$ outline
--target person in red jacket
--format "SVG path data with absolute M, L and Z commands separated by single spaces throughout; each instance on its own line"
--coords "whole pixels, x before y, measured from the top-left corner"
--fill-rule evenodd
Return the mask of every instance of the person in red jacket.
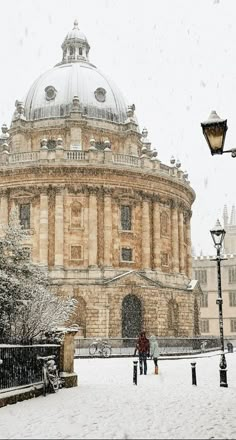
M 143 372 L 145 376 L 147 373 L 147 357 L 149 357 L 150 350 L 150 346 L 148 338 L 146 336 L 145 331 L 141 332 L 137 343 L 136 349 L 138 350 L 139 356 L 139 363 L 140 373 L 142 376 Z

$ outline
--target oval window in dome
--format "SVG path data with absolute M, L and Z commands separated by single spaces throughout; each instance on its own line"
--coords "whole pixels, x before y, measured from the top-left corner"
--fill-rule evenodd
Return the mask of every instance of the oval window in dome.
M 97 101 L 101 102 L 105 102 L 106 98 L 106 91 L 105 89 L 100 87 L 101 88 L 97 88 L 94 93 L 95 95 L 95 99 L 96 97 Z
M 55 99 L 57 91 L 56 90 L 53 86 L 47 86 L 45 89 L 46 99 L 49 101 Z

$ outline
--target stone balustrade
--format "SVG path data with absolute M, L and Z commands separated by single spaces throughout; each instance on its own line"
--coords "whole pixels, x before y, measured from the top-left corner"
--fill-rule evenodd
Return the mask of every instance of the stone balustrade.
M 62 148 L 53 150 L 47 149 L 42 149 L 38 151 L 22 152 L 9 153 L 9 151 L 5 150 L 0 153 L 0 167 L 25 166 L 33 164 L 58 163 L 73 164 L 78 163 L 82 165 L 91 164 L 109 164 L 109 166 L 119 166 L 133 168 L 138 168 L 176 178 L 181 180 L 188 184 L 189 183 L 182 170 L 174 166 L 168 166 L 161 163 L 155 156 L 155 158 L 144 155 L 140 157 L 118 153 L 114 153 L 110 150 L 90 150 L 86 151 L 66 150 Z

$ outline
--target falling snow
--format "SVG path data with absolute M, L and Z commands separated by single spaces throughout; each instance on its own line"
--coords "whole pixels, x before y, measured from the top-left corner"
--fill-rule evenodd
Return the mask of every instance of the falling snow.
M 190 359 L 179 359 L 159 360 L 159 375 L 153 375 L 154 366 L 152 360 L 148 361 L 148 376 L 138 376 L 137 386 L 133 384 L 133 358 L 117 359 L 79 359 L 75 361 L 75 366 L 79 379 L 79 386 L 71 389 L 62 389 L 55 395 L 50 395 L 19 403 L 0 409 L 0 439 L 33 439 L 172 439 L 236 439 L 236 421 L 235 417 L 236 397 L 236 353 L 226 355 L 228 366 L 228 388 L 220 388 L 219 383 L 219 355 Z M 197 386 L 192 385 L 191 366 L 192 361 L 196 362 Z

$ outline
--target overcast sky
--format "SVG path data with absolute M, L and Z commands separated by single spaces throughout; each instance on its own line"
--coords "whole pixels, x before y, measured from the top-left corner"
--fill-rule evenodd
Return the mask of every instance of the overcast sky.
M 221 222 L 224 204 L 228 205 L 229 215 L 236 200 L 236 161 L 229 153 L 216 157 L 211 156 L 203 136 L 200 123 L 208 118 L 211 110 L 216 110 L 219 116 L 228 120 L 228 128 L 225 149 L 236 147 L 236 62 L 236 25 L 236 0 L 88 0 L 9 0 L 1 3 L 0 48 L 1 57 L 0 78 L 0 123 L 10 124 L 16 99 L 22 99 L 35 79 L 42 73 L 54 66 L 62 57 L 61 44 L 67 32 L 73 28 L 74 18 L 78 19 L 79 27 L 86 35 L 90 45 L 90 61 L 115 81 L 130 104 L 135 103 L 140 129 L 146 127 L 153 147 L 157 148 L 160 161 L 168 164 L 172 155 L 180 160 L 184 171 L 188 171 L 190 183 L 196 193 L 196 199 L 193 205 L 192 228 L 192 243 L 196 253 L 215 254 L 209 231 L 214 225 L 218 216 Z

